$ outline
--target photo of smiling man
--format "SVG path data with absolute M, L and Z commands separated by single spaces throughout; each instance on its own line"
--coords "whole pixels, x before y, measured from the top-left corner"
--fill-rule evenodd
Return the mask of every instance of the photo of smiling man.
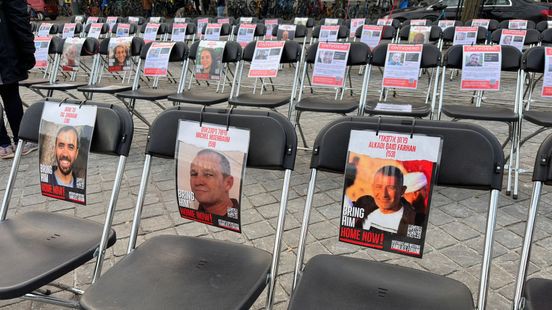
M 96 106 L 83 106 L 45 102 L 40 126 L 39 145 L 39 154 L 41 185 L 42 194 L 49 197 L 76 202 L 82 204 L 86 204 L 86 179 L 88 156 L 96 115 Z

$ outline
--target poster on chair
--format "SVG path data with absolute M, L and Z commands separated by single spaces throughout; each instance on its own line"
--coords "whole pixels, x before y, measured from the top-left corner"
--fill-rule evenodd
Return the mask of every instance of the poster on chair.
M 523 20 L 515 19 L 513 20 L 509 20 L 508 23 L 508 29 L 517 30 L 523 30 L 527 29 L 528 20 Z
M 133 38 L 129 37 L 121 37 L 119 38 L 110 38 L 108 46 L 108 71 L 110 72 L 129 71 L 131 68 L 131 60 L 130 49 Z
M 211 23 L 207 24 L 203 38 L 205 40 L 217 41 L 220 40 L 221 34 L 221 30 L 222 24 L 214 23 Z
M 75 33 L 76 23 L 65 23 L 63 28 L 62 35 L 62 39 L 71 38 L 75 36 Z
M 439 20 L 438 23 L 438 25 L 441 29 L 443 31 L 448 28 L 450 27 L 454 27 L 456 22 L 455 20 Z
M 545 47 L 545 63 L 542 86 L 541 95 L 543 97 L 552 97 L 552 47 Z
M 461 90 L 478 90 L 497 91 L 500 89 L 501 67 L 501 45 L 495 45 L 491 46 L 483 45 L 465 46 L 463 48 L 463 57 L 461 81 Z
M 254 54 L 251 63 L 248 75 L 251 78 L 270 78 L 277 77 L 278 71 L 279 71 L 280 61 L 285 43 L 285 41 L 257 41 Z
M 468 27 L 458 26 L 460 27 L 455 27 L 455 31 L 453 41 L 453 45 L 472 45 L 476 44 L 477 41 L 478 27 L 472 26 L 473 27 Z
M 393 88 L 416 89 L 418 85 L 418 80 L 423 48 L 423 45 L 419 44 L 412 45 L 410 44 L 389 44 L 388 46 L 385 63 L 382 84 L 383 88 Z
M 96 119 L 97 107 L 92 105 L 77 105 L 45 101 L 39 131 L 39 164 L 41 189 L 42 195 L 86 205 L 87 163 Z
M 315 58 L 314 66 L 312 74 L 312 85 L 318 86 L 335 87 L 343 87 L 345 84 L 345 77 L 348 57 L 350 49 L 350 43 L 326 43 L 320 42 L 317 51 Z
M 394 19 L 388 18 L 380 18 L 379 20 L 378 18 L 376 25 L 379 26 L 392 26 L 393 20 Z
M 229 126 L 184 120 L 180 120 L 179 124 L 175 155 L 176 159 L 176 181 L 178 209 L 181 217 L 241 233 L 241 223 L 240 210 L 242 190 L 242 184 L 245 174 L 250 135 L 249 130 Z
M 340 241 L 404 255 L 421 258 L 423 253 L 433 187 L 442 147 L 442 138 L 418 134 L 405 134 L 401 133 L 351 130 L 344 176 L 344 185 L 339 236 Z
M 289 25 L 283 24 L 285 25 L 279 25 L 278 27 L 277 36 L 277 40 L 292 40 L 295 38 L 296 26 L 297 25 Z
M 355 18 L 350 20 L 350 29 L 349 36 L 350 38 L 354 38 L 356 34 L 357 29 L 365 24 L 365 19 L 363 18 Z
M 37 36 L 40 37 L 46 37 L 50 35 L 51 27 L 52 29 L 53 24 L 49 23 L 41 23 L 37 32 Z
M 166 76 L 168 73 L 169 60 L 171 52 L 175 42 L 153 42 L 150 47 L 147 53 L 144 66 L 144 76 L 151 76 L 155 77 L 160 76 Z
M 379 43 L 380 43 L 383 31 L 383 26 L 364 25 L 362 29 L 362 31 L 360 41 L 364 43 L 369 46 L 372 51 Z
M 187 25 L 186 23 L 173 23 L 172 26 L 171 41 L 176 42 L 185 42 L 186 37 Z
M 319 41 L 324 42 L 336 42 L 338 39 L 338 34 L 340 27 L 341 26 L 333 25 L 322 25 L 320 28 L 319 37 Z
M 515 47 L 521 52 L 523 52 L 523 48 L 527 31 L 525 30 L 515 30 L 503 29 L 501 33 L 501 35 L 499 43 L 501 45 L 509 45 Z
M 109 26 L 109 27 L 110 32 L 112 30 L 114 25 L 117 24 L 118 20 L 118 17 L 114 16 L 109 16 L 106 18 L 106 22 Z
M 202 38 L 202 34 L 204 29 L 207 25 L 209 22 L 209 18 L 200 18 L 196 20 L 197 28 L 197 35 L 201 38 Z
M 87 37 L 92 37 L 98 39 L 99 39 L 103 25 L 102 23 L 93 23 L 92 25 L 91 23 L 89 30 L 87 34 Z
M 130 32 L 130 24 L 124 23 L 119 23 L 118 25 L 117 23 L 116 37 L 128 37 Z
M 35 51 L 34 55 L 36 60 L 34 68 L 41 69 L 46 69 L 48 66 L 48 60 L 49 54 L 48 56 L 49 46 L 51 41 L 51 37 L 35 37 L 34 39 Z
M 160 25 L 161 24 L 155 23 L 148 23 L 146 26 L 143 36 L 144 43 L 148 43 L 154 41 L 156 41 L 157 36 Z
M 274 37 L 272 34 L 272 32 L 275 26 L 278 25 L 278 19 L 265 19 L 264 22 L 266 30 L 266 33 L 265 38 L 268 40 L 273 39 Z
M 226 41 L 201 41 L 197 48 L 194 70 L 196 80 L 220 80 L 223 69 L 223 57 Z
M 476 27 L 482 27 L 488 30 L 489 24 L 490 24 L 490 20 L 488 19 L 473 19 L 471 25 L 471 26 Z
M 243 23 L 239 25 L 238 35 L 237 33 L 236 41 L 240 44 L 240 45 L 243 49 L 250 42 L 254 40 L 255 31 L 257 25 L 255 24 L 247 24 Z
M 82 47 L 86 39 L 87 38 L 66 38 L 63 45 L 63 49 L 61 59 L 61 66 L 63 71 L 78 71 L 80 66 L 81 56 Z
M 411 26 L 408 38 L 408 43 L 417 44 L 424 44 L 429 43 L 429 40 L 431 31 L 431 27 L 429 26 Z

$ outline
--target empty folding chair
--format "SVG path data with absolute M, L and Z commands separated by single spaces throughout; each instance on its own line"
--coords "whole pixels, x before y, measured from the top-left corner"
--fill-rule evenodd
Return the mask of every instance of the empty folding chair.
M 514 21 L 518 21 L 514 19 L 511 20 L 505 20 L 501 21 L 498 25 L 498 29 L 515 29 L 510 27 L 509 26 L 510 22 Z M 530 20 L 526 20 L 527 24 L 525 29 L 535 29 L 536 27 L 536 25 L 534 21 Z
M 0 215 L 0 290 L 0 299 L 22 298 L 41 301 L 67 307 L 78 307 L 78 300 L 65 300 L 49 295 L 38 289 L 45 285 L 54 285 L 78 295 L 83 293 L 78 289 L 50 283 L 69 273 L 92 259 L 97 258 L 92 278 L 94 283 L 101 274 L 102 265 L 106 249 L 114 244 L 116 240 L 115 232 L 111 227 L 126 162 L 133 137 L 133 124 L 131 116 L 124 108 L 114 105 L 87 103 L 97 105 L 96 123 L 89 152 L 118 157 L 118 163 L 104 222 L 102 223 L 54 212 L 40 211 L 20 212 L 7 218 L 8 210 L 15 185 L 24 142 L 38 142 L 43 105 L 42 101 L 29 107 L 23 116 L 19 134 L 19 141 L 4 194 Z
M 352 112 L 363 106 L 364 101 L 366 100 L 367 88 L 369 83 L 370 69 L 365 70 L 361 86 L 353 87 L 350 77 L 352 66 L 364 66 L 368 65 L 371 57 L 370 49 L 366 44 L 359 42 L 351 42 L 347 62 L 344 82 L 348 77 L 350 85 L 348 89 L 357 91 L 359 96 L 357 98 L 350 96 L 345 97 L 343 96 L 347 91 L 346 87 L 341 88 L 341 93 L 337 92 L 335 87 L 329 87 L 317 86 L 317 89 L 330 89 L 335 93 L 335 97 L 328 94 L 326 96 L 314 95 L 308 95 L 303 93 L 304 87 L 304 82 L 310 66 L 313 73 L 312 68 L 315 62 L 319 43 L 310 46 L 307 50 L 303 67 L 303 72 L 301 78 L 301 83 L 294 108 L 296 111 L 296 123 L 305 147 L 308 147 L 300 122 L 300 118 L 303 112 L 331 113 L 344 115 Z
M 552 289 L 552 280 L 536 277 L 527 280 L 529 262 L 530 262 L 533 237 L 538 209 L 542 194 L 543 185 L 550 185 L 552 181 L 552 169 L 551 165 L 552 155 L 552 136 L 548 136 L 542 143 L 536 155 L 532 178 L 533 186 L 525 232 L 522 250 L 520 257 L 520 263 L 516 282 L 513 306 L 514 310 L 524 309 L 531 310 L 542 310 L 549 309 L 552 302 L 552 296 L 550 293 Z
M 347 26 L 343 25 L 337 25 L 338 29 L 337 34 L 337 38 L 336 36 L 337 41 L 341 41 L 346 40 L 349 36 L 349 29 Z M 312 32 L 311 35 L 311 44 L 312 44 L 317 41 L 325 42 L 328 41 L 320 38 L 320 33 L 322 26 L 323 25 L 319 25 L 314 27 Z
M 440 70 L 441 52 L 437 46 L 429 44 L 424 44 L 422 50 L 420 64 L 420 69 L 432 69 L 431 71 L 427 90 L 423 97 L 416 96 L 410 91 L 405 91 L 402 99 L 399 92 L 397 98 L 387 99 L 388 94 L 392 89 L 383 88 L 380 96 L 377 100 L 371 99 L 367 99 L 365 108 L 360 110 L 369 115 L 393 115 L 397 116 L 426 117 L 433 113 L 435 105 L 439 74 Z M 389 44 L 385 43 L 379 45 L 372 51 L 371 66 L 384 68 L 385 64 L 388 46 Z M 396 109 L 380 109 L 377 105 L 381 103 L 390 104 L 398 108 Z M 399 106 L 406 106 L 411 107 L 408 109 L 400 109 Z M 418 90 L 422 87 L 418 85 Z
M 232 41 L 228 41 L 225 45 L 222 57 L 223 69 L 220 76 L 221 79 L 219 84 L 214 81 L 209 81 L 217 86 L 210 86 L 210 89 L 202 88 L 192 89 L 191 83 L 195 75 L 195 65 L 197 57 L 197 52 L 200 41 L 197 41 L 191 46 L 188 58 L 193 61 L 194 67 L 191 73 L 190 82 L 187 89 L 184 89 L 185 85 L 181 85 L 176 94 L 169 95 L 167 100 L 179 103 L 198 104 L 208 106 L 220 103 L 227 102 L 230 95 L 232 92 L 230 87 L 228 92 L 224 92 L 224 87 L 220 87 L 220 83 L 225 83 L 225 79 L 230 75 L 230 65 L 233 65 L 234 69 L 234 81 L 236 76 L 238 65 L 242 55 L 242 47 L 236 42 Z M 234 82 L 232 83 L 232 87 L 234 87 Z
M 166 108 L 158 101 L 165 99 L 175 91 L 173 90 L 161 90 L 155 87 L 156 78 L 150 81 L 150 87 L 140 87 L 140 82 L 145 73 L 144 68 L 148 51 L 154 42 L 150 42 L 142 48 L 133 83 L 131 90 L 120 92 L 115 94 L 118 99 L 122 101 L 129 110 L 132 113 L 149 127 L 150 123 L 135 107 L 137 100 L 149 101 L 162 109 Z M 176 76 L 180 76 L 179 86 L 185 83 L 185 77 L 188 63 L 187 61 L 189 49 L 188 49 L 187 45 L 181 42 L 175 42 L 170 52 L 168 63 L 169 66 L 166 74 L 173 70 L 170 67 L 172 63 L 176 64 L 174 67 L 178 66 L 180 70 Z
M 485 309 L 492 253 L 493 238 L 499 194 L 502 184 L 504 159 L 500 143 L 487 129 L 471 124 L 438 121 L 383 118 L 350 117 L 337 120 L 324 127 L 319 133 L 313 148 L 314 152 L 310 163 L 311 174 L 303 217 L 293 284 L 293 291 L 288 309 L 476 309 Z M 318 171 L 342 174 L 346 170 L 349 138 L 352 130 L 366 130 L 438 136 L 442 137 L 442 147 L 441 160 L 435 181 L 436 185 L 457 188 L 466 188 L 489 192 L 488 215 L 486 223 L 485 239 L 482 250 L 483 260 L 480 273 L 478 298 L 474 306 L 472 294 L 466 285 L 454 279 L 421 270 L 353 257 L 323 254 L 314 256 L 304 265 L 304 260 L 307 235 Z M 458 151 L 458 145 L 462 145 L 462 151 Z
M 462 70 L 463 54 L 463 46 L 457 45 L 448 49 L 443 60 L 443 74 L 441 78 L 438 113 L 438 118 L 440 119 L 441 112 L 454 120 L 465 119 L 489 121 L 506 123 L 509 128 L 509 135 L 507 139 L 504 143 L 505 147 L 509 140 L 511 143 L 508 170 L 507 195 L 511 195 L 512 177 L 512 171 L 514 174 L 513 198 L 517 200 L 518 194 L 519 156 L 519 142 L 521 114 L 519 112 L 523 83 L 522 73 L 520 69 L 521 65 L 521 53 L 517 48 L 510 46 L 501 46 L 501 69 L 502 73 L 509 72 L 516 73 L 516 85 L 513 93 L 514 97 L 509 100 L 511 107 L 498 107 L 480 106 L 482 102 L 482 91 L 477 91 L 475 99 L 472 97 L 475 104 L 449 104 L 453 99 L 448 101 L 446 105 L 443 104 L 446 89 L 445 84 L 446 69 L 455 69 Z M 503 102 L 505 98 L 501 96 L 500 100 Z
M 153 123 L 149 133 L 144 167 L 132 227 L 127 256 L 114 266 L 86 291 L 80 305 L 85 309 L 100 309 L 124 307 L 130 309 L 152 309 L 161 306 L 165 309 L 249 309 L 267 285 L 267 309 L 271 308 L 278 266 L 291 172 L 294 167 L 297 142 L 293 125 L 284 117 L 277 113 L 256 111 L 231 111 L 180 107 L 165 110 Z M 136 242 L 152 161 L 158 158 L 175 159 L 175 145 L 179 120 L 188 120 L 236 127 L 250 130 L 250 140 L 246 167 L 251 168 L 285 171 L 273 252 L 263 250 L 231 242 L 198 237 L 163 235 L 151 238 L 137 247 Z M 147 298 L 135 298 L 138 296 L 147 296 Z
M 238 77 L 234 88 L 234 92 L 228 100 L 229 105 L 234 106 L 240 106 L 264 108 L 268 108 L 274 110 L 278 107 L 283 106 L 290 103 L 295 94 L 298 81 L 299 70 L 299 66 L 301 58 L 301 47 L 296 41 L 285 41 L 280 64 L 290 64 L 294 65 L 294 74 L 290 93 L 283 93 L 274 87 L 271 94 L 263 93 L 264 84 L 261 80 L 261 85 L 258 90 L 255 83 L 252 92 L 247 92 L 241 91 L 242 85 L 243 70 L 245 66 L 245 62 L 250 63 L 253 59 L 256 47 L 256 42 L 252 42 L 247 45 L 243 51 L 239 72 L 236 73 Z M 291 112 L 291 104 L 288 110 L 288 117 Z M 247 78 L 250 80 L 257 80 L 252 78 Z M 287 83 L 289 84 L 289 79 Z
M 87 99 L 92 100 L 94 94 L 98 93 L 114 95 L 117 93 L 132 90 L 132 85 L 125 83 L 125 75 L 120 74 L 120 72 L 109 72 L 109 45 L 111 40 L 116 40 L 113 38 L 106 38 L 100 42 L 99 53 L 101 59 L 96 71 L 96 77 L 90 85 L 82 86 L 77 89 L 80 93 L 81 91 Z M 130 43 L 130 47 L 126 50 L 127 56 L 132 58 L 140 56 L 145 43 L 140 37 L 133 37 Z M 130 75 L 132 70 L 126 72 Z
M 46 97 L 51 97 L 54 91 L 60 91 L 73 98 L 77 99 L 78 98 L 68 91 L 70 91 L 86 85 L 90 85 L 93 81 L 95 69 L 99 62 L 99 41 L 94 38 L 85 38 L 80 52 L 70 47 L 68 49 L 68 53 L 65 57 L 67 66 L 64 66 L 62 62 L 61 62 L 64 51 L 64 47 L 69 39 L 65 39 L 61 45 L 55 47 L 58 49 L 55 51 L 53 68 L 52 69 L 52 78 L 49 83 L 38 84 L 31 86 L 34 89 L 42 91 L 46 91 Z M 57 82 L 58 74 L 63 67 L 70 67 L 69 63 L 75 60 L 79 53 L 80 53 L 80 60 L 77 66 L 78 70 L 83 72 L 87 79 L 87 82 L 77 82 L 76 80 L 78 71 L 73 71 L 70 75 L 71 77 L 69 82 Z M 85 63 L 87 57 L 92 58 L 91 65 L 88 67 Z

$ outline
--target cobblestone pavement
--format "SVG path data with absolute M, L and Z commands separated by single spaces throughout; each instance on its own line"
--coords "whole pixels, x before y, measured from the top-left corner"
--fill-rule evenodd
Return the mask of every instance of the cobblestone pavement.
M 462 281 L 477 295 L 488 194 L 461 189 L 437 187 L 434 192 L 426 247 L 423 259 L 415 259 L 337 242 L 343 177 L 321 172 L 315 196 L 307 245 L 306 260 L 320 253 L 347 255 L 427 270 Z M 270 251 L 273 245 L 283 174 L 250 169 L 245 173 L 242 218 L 243 234 L 238 234 L 184 220 L 179 217 L 175 196 L 174 161 L 155 159 L 141 223 L 139 243 L 160 234 L 178 234 L 225 240 L 246 244 Z M 510 309 L 531 188 L 530 174 L 536 150 L 546 135 L 541 133 L 523 146 L 521 165 L 526 172 L 521 175 L 519 200 L 514 200 L 503 193 L 500 195 L 488 303 L 488 309 Z M 22 160 L 8 216 L 33 210 L 45 210 L 78 216 L 98 221 L 103 221 L 114 176 L 116 160 L 92 154 L 89 163 L 88 206 L 75 206 L 41 196 L 39 187 L 37 156 L 36 152 Z M 286 309 L 289 298 L 293 269 L 309 176 L 310 152 L 299 150 L 295 170 L 292 177 L 276 295 L 276 309 Z M 118 238 L 117 243 L 109 250 L 104 266 L 104 273 L 125 255 L 143 164 L 146 135 L 145 130 L 136 130 L 126 168 L 114 222 Z M 529 274 L 552 278 L 552 210 L 552 192 L 546 187 L 539 213 Z M 308 141 L 312 144 L 317 133 L 324 125 L 340 116 L 305 113 L 302 121 Z M 500 92 L 486 94 L 489 105 L 513 106 L 514 76 L 504 75 L 505 81 Z M 90 285 L 93 261 L 60 279 L 62 283 L 85 289 Z M 17 299 L 0 301 L 0 307 L 8 309 L 49 309 L 58 307 Z M 447 86 L 445 102 L 468 102 L 470 94 L 458 91 L 458 77 Z M 148 102 L 138 102 L 137 107 L 150 121 L 162 110 Z M 378 70 L 373 70 L 368 99 L 376 99 L 382 76 Z M 507 125 L 479 122 L 503 140 L 507 137 Z M 0 161 L 0 195 L 4 192 L 11 161 Z M 276 80 L 289 86 L 292 76 L 292 70 L 287 65 Z M 40 98 L 25 88 L 21 93 L 25 102 L 32 103 Z M 107 95 L 97 95 L 95 101 L 120 104 L 116 99 Z M 535 130 L 535 126 L 524 123 L 523 137 Z M 254 309 L 262 308 L 265 298 L 264 293 L 255 304 Z M 353 85 L 360 86 L 361 77 L 354 72 Z M 420 90 L 427 89 L 427 77 L 423 75 Z M 398 97 L 420 101 L 420 97 L 404 97 L 405 92 L 399 92 Z M 547 107 L 543 101 L 533 104 L 536 109 Z M 175 88 L 162 80 L 160 88 Z M 135 119 L 135 126 L 144 127 L 139 120 Z M 278 92 L 286 92 L 282 87 L 277 87 Z M 69 297 L 64 291 L 57 295 Z M 161 101 L 168 107 L 172 103 Z M 286 107 L 279 111 L 286 114 Z M 82 99 L 81 93 L 73 92 Z

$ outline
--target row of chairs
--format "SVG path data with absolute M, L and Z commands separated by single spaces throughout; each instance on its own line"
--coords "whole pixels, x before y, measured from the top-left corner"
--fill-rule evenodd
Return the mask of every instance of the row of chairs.
M 193 107 L 174 107 L 162 112 L 153 123 L 149 131 L 144 164 L 126 256 L 102 275 L 102 264 L 107 249 L 117 241 L 111 226 L 133 136 L 132 116 L 119 106 L 88 102 L 99 106 L 90 152 L 118 157 L 119 161 L 103 225 L 92 221 L 54 213 L 38 211 L 26 212 L 7 217 L 21 156 L 24 141 L 37 142 L 43 103 L 38 102 L 27 109 L 22 122 L 20 138 L 0 211 L 0 244 L 4 250 L 0 254 L 0 299 L 21 297 L 60 305 L 90 309 L 122 308 L 133 309 L 150 309 L 162 306 L 167 309 L 198 308 L 248 309 L 263 291 L 267 290 L 267 308 L 271 308 L 278 271 L 289 189 L 297 150 L 297 140 L 293 124 L 279 113 L 243 110 L 202 109 Z M 330 123 L 319 132 L 313 147 L 314 152 L 310 164 L 311 172 L 296 258 L 293 287 L 288 309 L 392 308 L 429 309 L 485 309 L 486 304 L 499 193 L 502 188 L 504 157 L 500 143 L 489 131 L 475 124 L 398 118 L 344 117 Z M 443 138 L 441 161 L 436 181 L 439 186 L 464 188 L 489 192 L 488 214 L 477 298 L 475 302 L 472 293 L 465 284 L 441 275 L 400 266 L 344 256 L 316 255 L 304 265 L 304 258 L 310 216 L 319 170 L 343 175 L 346 163 L 348 137 L 352 129 L 437 135 Z M 137 238 L 152 165 L 162 159 L 174 158 L 178 121 L 182 119 L 248 128 L 251 134 L 247 167 L 280 171 L 284 172 L 273 253 L 231 242 L 184 236 L 158 235 L 137 246 Z M 534 221 L 542 184 L 550 182 L 552 147 L 552 136 L 542 144 L 537 155 L 533 178 L 535 183 L 520 271 L 524 273 L 528 258 Z M 65 301 L 38 290 L 94 258 L 96 262 L 91 286 L 83 292 L 79 289 L 53 284 L 81 296 L 80 301 Z M 525 273 L 518 280 L 520 303 L 525 302 L 528 309 L 546 309 L 550 302 L 548 291 L 552 281 L 533 279 L 525 283 Z

